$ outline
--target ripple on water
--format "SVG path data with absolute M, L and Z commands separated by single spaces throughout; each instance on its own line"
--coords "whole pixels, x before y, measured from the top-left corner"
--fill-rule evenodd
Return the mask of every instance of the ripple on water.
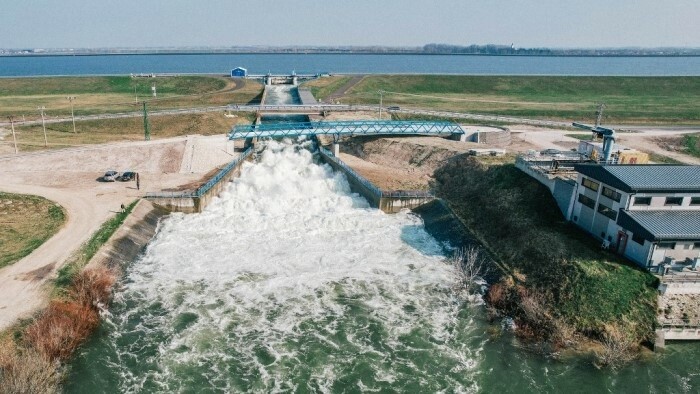
M 441 246 L 425 232 L 419 219 L 407 213 L 388 215 L 369 207 L 366 201 L 350 191 L 347 180 L 326 166 L 314 164 L 311 152 L 289 143 L 270 143 L 257 164 L 245 166 L 241 175 L 201 214 L 187 215 L 175 214 L 166 220 L 141 260 L 131 266 L 116 301 L 109 328 L 89 346 L 76 364 L 81 388 L 96 387 L 125 391 L 182 391 L 199 390 L 247 391 L 308 390 L 327 392 L 345 388 L 365 390 L 398 389 L 435 391 L 443 389 L 473 391 L 480 340 L 471 335 L 473 325 L 462 301 L 455 298 L 452 288 L 455 280 L 450 264 L 445 263 Z M 108 359 L 108 363 L 89 363 L 90 359 Z

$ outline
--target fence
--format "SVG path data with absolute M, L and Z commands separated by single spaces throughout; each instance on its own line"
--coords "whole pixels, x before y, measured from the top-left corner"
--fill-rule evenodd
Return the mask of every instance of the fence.
M 359 183 L 361 184 L 378 197 L 382 197 L 383 192 L 368 180 L 357 173 L 345 163 L 334 156 L 332 152 L 325 148 L 319 145 L 319 150 L 322 155 L 328 159 L 332 161 L 342 168 Z
M 243 161 L 249 157 L 253 152 L 253 148 L 251 147 L 246 150 L 237 158 L 228 164 L 218 172 L 216 175 L 203 185 L 193 191 L 175 192 L 164 192 L 146 193 L 146 198 L 197 198 L 202 196 L 208 192 L 209 190 L 226 176 Z

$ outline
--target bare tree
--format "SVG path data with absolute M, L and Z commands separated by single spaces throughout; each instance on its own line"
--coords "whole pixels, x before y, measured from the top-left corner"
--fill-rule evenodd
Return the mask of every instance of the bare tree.
M 597 360 L 597 365 L 602 366 L 607 366 L 613 369 L 623 366 L 636 359 L 638 353 L 637 350 L 638 344 L 632 338 L 632 336 L 625 332 L 624 329 L 617 326 L 612 325 L 606 327 L 602 343 L 602 348 L 596 352 Z
M 471 246 L 467 248 L 461 248 L 456 251 L 450 259 L 451 262 L 458 276 L 458 288 L 470 292 L 474 290 L 475 288 L 477 278 L 483 274 L 483 260 L 480 251 L 475 247 Z

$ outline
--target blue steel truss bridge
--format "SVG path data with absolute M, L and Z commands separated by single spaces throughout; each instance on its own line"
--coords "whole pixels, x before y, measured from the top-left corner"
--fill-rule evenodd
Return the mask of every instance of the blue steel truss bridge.
M 458 124 L 451 122 L 401 121 L 339 121 L 337 122 L 305 122 L 240 125 L 235 126 L 228 135 L 230 140 L 254 138 L 280 138 L 317 135 L 332 135 L 336 137 L 343 135 L 463 135 L 464 131 Z

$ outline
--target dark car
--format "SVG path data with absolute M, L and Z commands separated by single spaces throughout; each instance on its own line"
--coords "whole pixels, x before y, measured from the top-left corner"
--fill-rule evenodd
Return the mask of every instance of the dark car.
M 112 182 L 116 181 L 119 177 L 119 173 L 117 171 L 109 170 L 103 175 L 102 180 L 106 182 Z
M 127 171 L 128 172 L 124 172 L 119 179 L 121 182 L 131 181 L 135 179 L 136 174 L 135 172 Z
M 400 110 L 400 107 L 398 106 L 391 106 L 387 107 L 387 110 L 390 111 L 396 111 Z

